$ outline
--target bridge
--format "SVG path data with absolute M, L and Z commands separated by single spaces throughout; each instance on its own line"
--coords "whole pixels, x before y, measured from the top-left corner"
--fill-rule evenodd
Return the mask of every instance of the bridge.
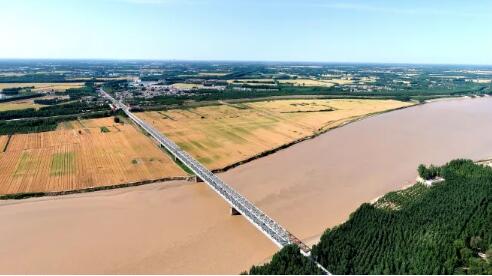
M 310 248 L 297 238 L 264 213 L 253 204 L 231 187 L 225 183 L 209 170 L 202 165 L 172 141 L 141 119 L 134 115 L 126 105 L 115 99 L 101 88 L 100 91 L 101 95 L 109 100 L 115 109 L 121 109 L 133 122 L 144 130 L 151 136 L 172 155 L 187 167 L 199 178 L 207 184 L 231 206 L 232 214 L 241 214 L 252 224 L 276 244 L 280 248 L 290 244 L 295 244 L 299 247 L 302 254 L 308 257 L 311 255 Z M 330 273 L 318 263 L 316 262 L 318 267 L 328 274 Z

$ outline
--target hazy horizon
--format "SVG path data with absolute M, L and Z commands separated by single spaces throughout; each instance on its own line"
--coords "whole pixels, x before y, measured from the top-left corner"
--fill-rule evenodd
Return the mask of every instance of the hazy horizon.
M 67 61 L 82 62 L 86 61 L 88 62 L 92 61 L 97 62 L 148 62 L 185 62 L 194 63 L 207 62 L 214 63 L 212 62 L 223 63 L 247 63 L 286 64 L 292 63 L 293 64 L 316 64 L 339 65 L 383 65 L 422 66 L 468 66 L 487 67 L 491 67 L 492 63 L 488 64 L 456 63 L 419 63 L 387 62 L 361 62 L 325 61 L 279 60 L 226 60 L 186 59 L 130 59 L 108 58 L 0 58 L 0 62 L 11 61 L 47 61 L 45 62 L 54 61 Z
M 0 23 L 8 28 L 1 28 L 0 33 L 7 43 L 0 44 L 0 59 L 97 60 L 112 60 L 193 61 L 343 63 L 453 65 L 492 65 L 492 31 L 488 27 L 488 15 L 492 13 L 492 2 L 479 1 L 463 2 L 459 1 L 433 2 L 424 1 L 400 2 L 381 0 L 368 2 L 357 0 L 262 1 L 189 0 L 111 0 L 67 1 L 53 0 L 41 1 L 25 0 L 13 1 L 1 0 Z

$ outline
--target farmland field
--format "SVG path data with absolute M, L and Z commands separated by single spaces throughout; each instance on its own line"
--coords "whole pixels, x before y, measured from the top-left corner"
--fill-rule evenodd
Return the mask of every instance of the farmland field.
M 366 115 L 411 105 L 412 103 L 389 100 L 344 100 L 281 100 L 241 103 L 173 110 L 138 113 L 137 115 L 153 125 L 200 161 L 210 169 L 219 169 L 289 143 L 340 125 Z
M 157 179 L 175 176 L 184 176 L 185 174 L 176 164 L 147 137 L 129 124 L 115 124 L 112 118 L 102 118 L 73 122 L 69 124 L 65 124 L 55 131 L 39 133 L 12 135 L 7 147 L 8 136 L 0 136 L 0 194 L 5 194 L 37 192 L 62 191 L 119 184 L 144 180 Z M 102 132 L 103 127 L 110 132 Z
M 172 85 L 174 88 L 181 89 L 199 89 L 205 87 L 201 84 L 183 83 L 176 83 Z
M 273 79 L 240 79 L 236 80 L 228 80 L 226 81 L 230 84 L 244 84 L 254 86 L 259 86 L 257 85 L 266 86 L 275 86 L 277 85 Z
M 302 86 L 323 87 L 331 87 L 336 85 L 349 84 L 353 82 L 352 80 L 348 79 L 333 78 L 327 79 L 313 79 L 309 78 L 287 79 L 277 79 L 279 80 L 270 79 L 264 78 L 266 79 L 248 79 L 228 80 L 228 83 L 239 83 L 253 85 L 273 85 L 271 86 L 277 85 L 273 82 L 278 82 L 282 84 L 287 84 L 295 86 Z
M 65 83 L 0 83 L 0 90 L 6 88 L 28 87 L 30 87 L 34 86 L 34 91 L 51 90 L 62 92 L 70 88 L 77 88 L 81 87 L 85 84 L 83 83 L 72 83 L 69 82 Z
M 296 86 L 313 86 L 330 87 L 336 85 L 332 82 L 324 80 L 308 79 L 288 79 L 286 80 L 279 80 L 280 83 L 284 83 L 290 84 Z
M 226 72 L 199 72 L 198 75 L 201 76 L 224 76 L 230 73 Z
M 10 102 L 0 103 L 0 112 L 2 111 L 15 110 L 30 108 L 38 108 L 43 107 L 43 105 L 35 104 L 32 99 L 27 99 L 29 100 L 24 100 L 14 101 Z

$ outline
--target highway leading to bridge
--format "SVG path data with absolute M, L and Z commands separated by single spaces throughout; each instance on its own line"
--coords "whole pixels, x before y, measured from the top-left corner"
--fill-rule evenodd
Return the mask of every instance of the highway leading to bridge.
M 116 109 L 121 109 L 131 120 L 145 131 L 170 153 L 187 167 L 198 177 L 206 183 L 227 202 L 230 204 L 234 211 L 242 214 L 245 218 L 270 239 L 280 248 L 290 244 L 294 244 L 298 245 L 302 254 L 308 257 L 311 255 L 310 248 L 297 238 L 264 213 L 253 204 L 197 161 L 173 142 L 150 125 L 133 114 L 127 106 L 114 98 L 102 89 L 99 89 L 101 95 L 109 100 Z M 315 262 L 318 267 L 328 274 L 330 273 L 318 263 Z

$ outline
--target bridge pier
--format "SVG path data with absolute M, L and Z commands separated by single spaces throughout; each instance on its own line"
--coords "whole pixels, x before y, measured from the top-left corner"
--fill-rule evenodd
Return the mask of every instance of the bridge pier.
M 238 210 L 231 206 L 230 212 L 231 216 L 241 215 L 241 214 Z
M 193 178 L 193 181 L 198 183 L 199 182 L 204 182 L 200 177 L 195 175 Z

